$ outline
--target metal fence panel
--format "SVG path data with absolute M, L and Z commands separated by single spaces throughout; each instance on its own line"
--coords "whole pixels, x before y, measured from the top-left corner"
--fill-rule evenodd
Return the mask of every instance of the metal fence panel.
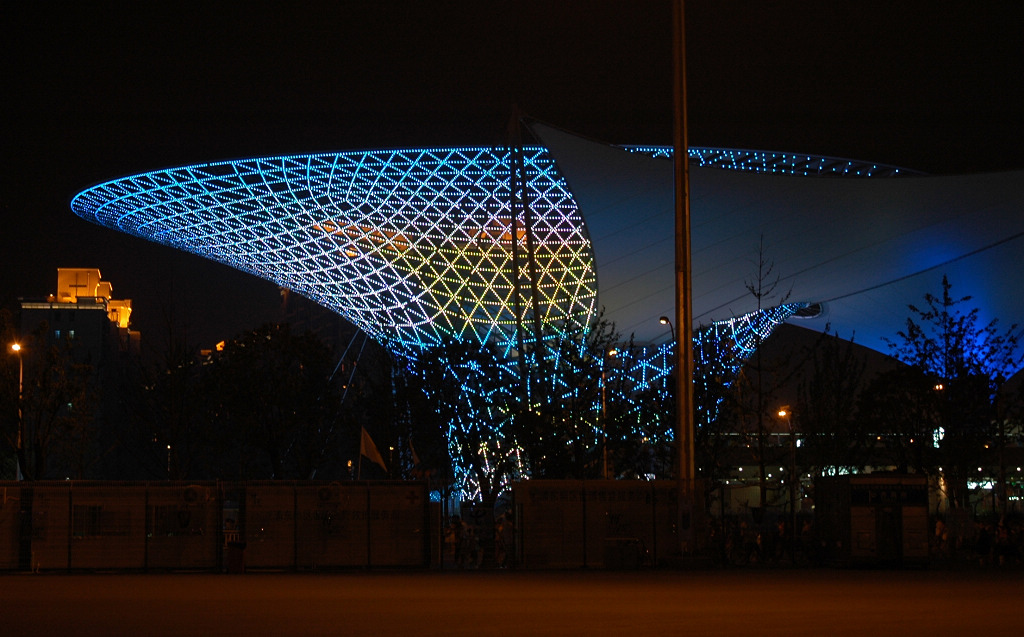
M 238 572 L 246 568 L 287 569 L 388 566 L 424 567 L 429 565 L 429 503 L 425 482 L 370 483 L 258 482 L 156 483 L 36 482 L 28 486 L 15 482 L 0 482 L 0 570 L 70 570 L 221 569 Z
M 368 486 L 368 522 L 370 566 L 426 566 L 428 558 L 426 551 L 429 534 L 427 508 L 427 493 L 421 484 L 394 484 Z
M 31 570 L 66 569 L 70 567 L 71 511 L 71 485 L 53 487 L 35 486 L 31 488 L 31 501 L 26 503 L 31 513 Z M 30 489 L 23 489 L 22 493 L 27 495 Z
M 17 486 L 2 486 L 0 490 L 0 571 L 19 568 L 21 511 L 22 503 L 22 489 Z
M 516 483 L 513 488 L 518 536 L 517 547 L 519 564 L 527 568 L 629 568 L 656 564 L 668 557 L 679 555 L 679 540 L 675 532 L 677 525 L 677 485 L 669 481 L 531 481 Z
M 245 485 L 245 508 L 242 540 L 245 544 L 245 564 L 247 568 L 292 568 L 295 564 L 295 541 L 296 507 L 294 486 L 290 484 L 258 483 Z
M 368 565 L 367 541 L 369 536 L 366 522 L 367 492 L 365 486 L 343 486 L 339 484 L 296 487 L 297 509 L 300 513 L 297 526 L 297 568 L 359 567 Z
M 574 568 L 587 565 L 583 539 L 584 535 L 583 481 L 524 481 L 514 486 L 517 519 L 516 525 L 520 532 L 520 565 L 529 568 Z
M 220 492 L 216 484 L 206 483 L 183 486 L 179 484 L 145 486 L 147 504 L 146 567 L 173 569 L 213 569 L 218 565 L 222 508 Z
M 72 483 L 69 500 L 71 537 L 70 548 L 70 567 L 90 569 L 142 569 L 145 565 L 145 499 L 146 495 L 145 488 L 122 486 L 76 486 Z

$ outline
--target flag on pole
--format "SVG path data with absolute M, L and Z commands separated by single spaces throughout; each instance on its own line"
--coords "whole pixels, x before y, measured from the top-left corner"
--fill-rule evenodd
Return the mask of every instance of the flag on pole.
M 371 461 L 377 464 L 387 471 L 387 467 L 382 457 L 378 451 L 372 439 L 365 428 L 366 427 L 362 427 L 361 434 L 360 453 Z

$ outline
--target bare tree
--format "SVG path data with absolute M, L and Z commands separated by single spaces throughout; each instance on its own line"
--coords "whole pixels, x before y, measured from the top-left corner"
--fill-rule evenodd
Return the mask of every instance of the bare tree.
M 776 463 L 782 452 L 772 442 L 771 436 L 777 427 L 774 415 L 779 390 L 788 382 L 793 373 L 788 360 L 768 359 L 764 356 L 763 349 L 764 340 L 771 331 L 770 320 L 764 310 L 786 303 L 790 295 L 789 291 L 780 291 L 780 276 L 776 273 L 773 262 L 766 256 L 763 235 L 760 240 L 754 278 L 746 283 L 747 292 L 756 300 L 756 311 L 753 329 L 753 356 L 742 369 L 735 383 L 733 404 L 742 432 L 748 441 L 748 445 L 758 466 L 759 506 L 763 511 L 766 506 L 768 495 L 768 466 Z
M 69 339 L 60 339 L 48 345 L 45 337 L 49 326 L 43 321 L 28 339 L 31 357 L 25 356 L 21 406 L 23 442 L 23 454 L 19 459 L 23 475 L 28 479 L 81 478 L 100 457 L 102 451 L 96 448 L 97 432 L 94 420 L 98 389 L 91 385 L 93 370 L 91 365 L 76 363 L 71 352 L 73 344 Z
M 858 398 L 864 382 L 865 361 L 856 351 L 853 341 L 843 339 L 826 331 L 816 342 L 810 357 L 811 369 L 809 377 L 799 384 L 799 402 L 793 422 L 803 436 L 804 470 L 819 476 L 841 471 L 852 472 L 864 465 L 866 452 L 871 443 L 867 422 L 858 416 Z

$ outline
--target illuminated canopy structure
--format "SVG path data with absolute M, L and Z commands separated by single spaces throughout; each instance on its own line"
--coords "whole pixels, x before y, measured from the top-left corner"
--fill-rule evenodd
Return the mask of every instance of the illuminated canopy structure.
M 547 331 L 585 329 L 601 307 L 624 335 L 655 344 L 669 337 L 656 318 L 673 312 L 673 218 L 671 149 L 624 148 L 594 143 L 539 124 L 533 127 L 547 147 L 523 148 L 525 207 L 515 206 L 513 151 L 507 148 L 462 148 L 352 152 L 264 158 L 186 166 L 115 179 L 83 191 L 71 201 L 74 212 L 87 220 L 224 263 L 295 291 L 339 313 L 392 350 L 409 353 L 450 338 L 499 342 L 510 352 L 516 348 L 517 328 L 537 318 Z M 804 327 L 832 329 L 874 349 L 904 325 L 906 305 L 937 289 L 943 273 L 981 309 L 981 317 L 1017 321 L 1024 317 L 1015 257 L 1024 244 L 1024 172 L 945 177 L 882 178 L 908 174 L 892 167 L 803 155 L 699 148 L 691 149 L 694 327 L 748 314 L 755 307 L 746 289 L 761 255 L 772 262 L 790 301 L 821 309 Z
M 230 265 L 299 293 L 336 312 L 391 349 L 406 353 L 451 339 L 494 340 L 513 348 L 517 318 L 536 311 L 547 325 L 586 327 L 596 308 L 596 278 L 584 221 L 549 155 L 541 148 L 524 149 L 530 215 L 512 212 L 510 182 L 512 153 L 506 148 L 443 149 L 357 152 L 267 158 L 196 165 L 142 174 L 105 183 L 79 194 L 72 202 L 73 211 L 91 221 Z M 524 227 L 529 220 L 531 232 L 527 242 Z
M 224 263 L 301 294 L 340 314 L 394 352 L 414 357 L 421 349 L 456 339 L 494 344 L 512 361 L 533 340 L 585 333 L 601 310 L 620 332 L 650 346 L 622 365 L 645 385 L 663 381 L 669 370 L 668 331 L 657 320 L 674 309 L 673 198 L 671 149 L 609 146 L 537 124 L 532 128 L 544 145 L 521 148 L 454 148 L 347 152 L 261 158 L 192 165 L 123 177 L 87 189 L 72 199 L 72 211 L 89 221 Z M 888 166 L 815 156 L 693 147 L 690 152 L 694 325 L 728 333 L 737 348 L 749 347 L 750 334 L 788 319 L 819 331 L 827 327 L 876 350 L 906 324 L 907 305 L 938 289 L 943 274 L 980 309 L 979 318 L 1020 322 L 1024 315 L 1017 255 L 1024 250 L 1024 172 L 931 178 Z M 769 261 L 779 278 L 779 306 L 753 320 L 758 306 L 746 287 L 755 280 L 758 261 Z

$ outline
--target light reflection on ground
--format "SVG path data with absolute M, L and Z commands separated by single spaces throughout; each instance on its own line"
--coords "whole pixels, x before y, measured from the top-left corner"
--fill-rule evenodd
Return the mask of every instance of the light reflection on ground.
M 0 575 L 0 623 L 4 635 L 266 635 L 538 635 L 775 635 L 956 634 L 984 632 L 986 636 L 1019 634 L 1019 606 L 1024 588 L 1022 572 L 737 570 L 733 571 L 553 572 L 461 572 L 204 575 Z

